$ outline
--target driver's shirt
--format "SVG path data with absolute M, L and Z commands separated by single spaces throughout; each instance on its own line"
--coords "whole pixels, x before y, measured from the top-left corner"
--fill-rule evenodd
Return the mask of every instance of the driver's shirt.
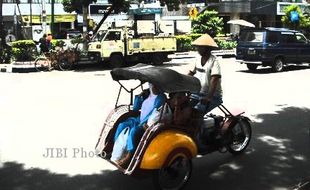
M 199 79 L 201 84 L 201 88 L 200 93 L 206 95 L 208 92 L 209 87 L 211 78 L 211 76 L 216 75 L 220 75 L 221 77 L 221 71 L 219 62 L 216 56 L 212 55 L 211 55 L 204 66 L 201 65 L 201 56 L 198 56 L 195 62 L 195 67 L 194 71 L 196 72 L 194 76 L 198 78 Z M 214 96 L 222 96 L 221 79 L 222 78 L 219 78 L 219 82 L 216 89 Z

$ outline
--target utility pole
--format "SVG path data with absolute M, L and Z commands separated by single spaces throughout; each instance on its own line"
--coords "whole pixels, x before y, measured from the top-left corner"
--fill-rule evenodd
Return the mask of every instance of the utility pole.
M 83 34 L 84 40 L 85 38 L 88 34 L 87 33 L 87 27 L 88 25 L 87 20 L 88 10 L 88 6 L 87 6 L 83 4 L 83 10 L 82 8 L 83 12 Z M 83 50 L 86 51 L 87 49 L 87 43 L 88 42 L 84 41 L 83 46 Z
M 51 32 L 54 36 L 55 32 L 55 28 L 54 25 L 55 21 L 54 12 L 54 8 L 55 0 L 51 0 L 51 25 L 50 23 Z
M 18 24 L 16 10 L 16 5 L 14 8 L 14 18 L 13 16 L 14 24 L 14 33 L 17 38 L 19 38 L 18 31 L 17 33 L 18 28 Z
M 4 30 L 3 25 L 3 14 L 2 10 L 3 4 L 3 0 L 0 0 L 0 39 L 1 37 L 0 44 L 0 48 L 1 50 L 4 46 L 5 42 Z
M 46 11 L 46 5 L 45 0 L 42 0 L 42 21 L 43 33 L 46 34 L 47 33 L 46 28 L 46 18 L 47 20 Z
M 27 0 L 29 1 L 30 9 L 30 24 L 31 32 L 30 36 L 31 34 L 31 39 L 33 39 L 33 37 L 32 33 L 33 35 L 32 30 L 32 24 L 33 26 L 32 17 L 32 0 Z

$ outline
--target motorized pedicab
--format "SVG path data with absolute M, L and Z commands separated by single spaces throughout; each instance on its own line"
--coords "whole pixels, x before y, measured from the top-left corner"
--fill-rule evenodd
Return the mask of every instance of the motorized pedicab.
M 190 94 L 199 92 L 201 87 L 199 80 L 191 76 L 181 74 L 173 70 L 167 68 L 150 66 L 150 65 L 139 64 L 135 66 L 127 68 L 118 68 L 111 71 L 112 78 L 120 84 L 120 88 L 114 109 L 109 114 L 104 124 L 96 146 L 96 152 L 99 156 L 117 166 L 119 170 L 128 175 L 133 175 L 136 173 L 145 171 L 152 174 L 154 183 L 157 189 L 181 189 L 187 182 L 191 176 L 192 166 L 192 159 L 200 155 L 205 155 L 215 151 L 226 152 L 228 151 L 233 154 L 238 154 L 243 152 L 249 144 L 251 137 L 251 126 L 248 118 L 242 115 L 243 113 L 236 115 L 231 114 L 222 104 L 219 108 L 224 113 L 223 116 L 209 114 L 204 116 L 192 107 L 188 108 L 191 110 L 188 122 L 178 122 L 172 118 L 172 120 L 163 122 L 159 121 L 146 129 L 141 139 L 139 139 L 138 145 L 132 158 L 127 167 L 122 167 L 114 164 L 110 160 L 114 142 L 114 134 L 119 123 L 130 117 L 139 115 L 138 111 L 132 111 L 134 92 L 143 87 L 143 83 L 148 82 L 152 83 L 157 86 L 168 95 L 174 93 L 184 93 L 182 98 L 184 105 L 190 106 L 191 97 Z M 130 94 L 130 100 L 128 105 L 118 105 L 122 89 Z M 133 79 L 141 81 L 138 85 L 131 89 L 127 89 L 122 83 L 123 80 L 133 80 Z M 177 110 L 171 107 L 172 112 Z M 171 116 L 177 117 L 175 113 Z

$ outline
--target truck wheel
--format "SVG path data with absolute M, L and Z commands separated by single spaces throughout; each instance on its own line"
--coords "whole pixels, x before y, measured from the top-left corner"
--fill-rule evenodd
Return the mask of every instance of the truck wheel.
M 110 65 L 114 68 L 119 68 L 123 66 L 124 64 L 124 59 L 122 55 L 118 54 L 114 54 L 110 56 Z
M 272 63 L 272 68 L 274 72 L 279 72 L 283 71 L 284 65 L 285 64 L 283 59 L 281 58 L 276 58 L 273 64 Z
M 247 64 L 247 68 L 251 71 L 255 71 L 257 69 L 258 65 L 252 64 Z
M 152 60 L 151 60 L 153 65 L 162 65 L 164 61 L 165 57 L 164 58 L 164 54 L 160 53 L 156 54 L 153 54 L 152 56 Z

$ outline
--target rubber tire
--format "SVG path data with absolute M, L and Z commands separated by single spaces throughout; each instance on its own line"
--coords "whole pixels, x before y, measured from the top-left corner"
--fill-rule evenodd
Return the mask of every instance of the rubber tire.
M 34 65 L 36 70 L 40 72 L 43 71 L 49 71 L 50 67 L 50 60 L 48 58 L 44 57 L 39 57 L 35 60 Z M 47 64 L 42 65 L 42 61 L 45 61 L 43 62 Z
M 256 71 L 258 66 L 259 65 L 251 64 L 247 64 L 247 68 L 251 71 Z
M 285 63 L 283 59 L 281 58 L 276 58 L 273 64 L 272 65 L 272 70 L 275 72 L 282 72 L 284 68 Z
M 164 54 L 160 53 L 154 53 L 152 56 L 151 63 L 152 61 L 152 65 L 157 65 L 155 66 L 163 65 L 165 58 Z
M 73 65 L 69 63 L 67 59 L 63 59 L 58 62 L 58 66 L 61 71 L 66 71 L 71 70 L 72 66 Z
M 112 68 L 119 68 L 123 66 L 124 64 L 124 57 L 120 54 L 114 54 L 110 56 L 110 60 L 109 61 Z
M 235 124 L 235 126 L 240 122 L 242 122 L 245 126 L 246 124 L 247 129 L 249 132 L 249 139 L 245 145 L 241 150 L 237 150 L 239 151 L 233 149 L 231 145 L 227 145 L 227 147 L 226 145 L 227 149 L 231 154 L 236 155 L 243 153 L 245 149 L 246 149 L 249 144 L 251 140 L 252 135 L 252 131 L 250 123 L 247 120 L 241 119 Z M 230 133 L 233 133 L 232 130 L 234 127 L 230 128 Z
M 185 187 L 185 186 L 188 182 L 191 176 L 192 170 L 192 160 L 190 159 L 185 155 L 181 155 L 167 162 L 172 164 L 171 165 L 178 159 L 184 159 L 184 160 L 189 167 L 187 171 L 186 170 L 187 174 L 184 178 L 182 182 L 182 183 L 175 187 L 167 188 L 163 187 L 161 183 L 161 175 L 163 171 L 167 169 L 168 166 L 162 168 L 153 172 L 153 181 L 155 188 L 155 189 L 160 190 L 179 190 Z M 168 158 L 170 157 L 169 155 Z

